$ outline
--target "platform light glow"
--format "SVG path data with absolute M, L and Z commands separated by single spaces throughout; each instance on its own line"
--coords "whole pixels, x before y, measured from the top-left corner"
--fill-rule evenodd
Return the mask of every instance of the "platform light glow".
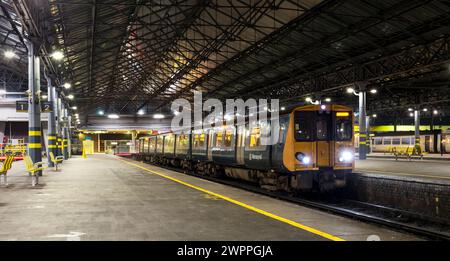
M 145 111 L 142 109 L 141 109 L 136 113 L 139 115 L 145 115 Z
M 424 107 L 423 112 L 428 112 L 428 110 L 429 109 L 425 108 Z
M 437 110 L 433 110 L 433 114 L 435 115 L 439 114 L 439 111 Z
M 408 108 L 408 111 L 411 112 L 414 110 L 412 108 Z
M 71 94 L 67 96 L 68 99 L 73 100 L 74 98 L 74 96 L 75 95 Z
M 73 106 L 72 108 L 73 110 L 77 110 L 77 106 Z
M 60 51 L 56 51 L 52 53 L 51 56 L 53 59 L 58 61 L 63 59 L 64 58 L 64 54 Z
M 285 111 L 287 109 L 285 107 L 281 107 L 281 111 Z
M 377 118 L 377 114 L 373 114 L 372 116 L 373 118 Z
M 73 86 L 69 83 L 64 83 L 63 87 L 66 89 L 69 89 Z
M 11 59 L 15 57 L 16 55 L 13 51 L 9 50 L 4 52 L 4 56 L 8 59 Z
M 110 119 L 118 119 L 121 117 L 119 115 L 115 114 L 109 114 L 108 117 Z
M 99 110 L 98 113 L 98 115 L 103 116 L 105 114 L 103 110 Z
M 42 95 L 42 99 L 47 99 L 49 97 L 46 95 Z
M 351 88 L 347 88 L 347 93 L 351 94 L 355 93 L 355 89 Z
M 312 102 L 312 98 L 310 97 L 308 97 L 304 99 L 306 100 L 304 101 L 308 102 Z
M 163 119 L 166 117 L 162 114 L 154 114 L 153 117 L 155 119 Z
M 410 113 L 409 115 L 410 117 L 414 117 L 414 113 Z
M 372 94 L 377 94 L 378 92 L 378 90 L 376 89 L 371 89 L 370 92 Z
M 328 103 L 332 101 L 332 99 L 330 98 L 326 98 L 325 101 L 326 102 Z

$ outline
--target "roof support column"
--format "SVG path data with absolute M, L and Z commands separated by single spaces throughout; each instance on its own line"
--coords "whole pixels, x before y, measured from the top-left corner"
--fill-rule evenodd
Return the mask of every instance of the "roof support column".
M 63 138 L 62 142 L 63 146 L 63 152 L 64 160 L 68 160 L 69 159 L 68 146 L 69 133 L 68 126 L 68 112 L 67 105 L 63 105 Z
M 359 159 L 362 160 L 366 160 L 367 158 L 367 141 L 366 116 L 366 90 L 367 82 L 360 82 L 358 83 L 359 89 L 359 95 L 358 93 L 359 99 L 359 136 L 360 134 L 359 143 Z
M 53 85 L 52 80 L 50 76 L 46 76 L 48 87 L 48 101 L 52 103 L 52 109 L 48 116 L 48 145 L 47 147 L 48 151 L 47 155 L 48 161 L 48 166 L 50 167 L 54 167 L 54 163 L 51 160 L 50 156 L 50 152 L 52 152 L 55 157 L 58 155 L 57 150 L 57 140 L 56 117 L 56 89 Z
M 57 117 L 57 149 L 58 155 L 56 156 L 63 156 L 62 147 L 62 114 L 61 110 L 62 102 L 61 98 L 58 97 L 56 98 L 57 104 L 56 108 L 57 107 L 56 111 Z
M 416 155 L 420 155 L 421 154 L 420 141 L 420 110 L 418 109 L 417 108 L 414 112 L 415 133 L 415 153 Z
M 39 44 L 35 43 L 31 40 L 27 40 L 26 42 L 28 50 L 28 89 L 29 93 L 28 106 L 29 107 L 28 112 L 29 113 L 28 126 L 29 131 L 28 134 L 28 154 L 31 158 L 34 163 L 42 162 L 42 146 L 41 139 L 42 135 L 41 128 L 41 119 L 40 96 L 40 59 L 37 55 L 39 48 Z M 34 174 L 42 177 L 42 170 Z

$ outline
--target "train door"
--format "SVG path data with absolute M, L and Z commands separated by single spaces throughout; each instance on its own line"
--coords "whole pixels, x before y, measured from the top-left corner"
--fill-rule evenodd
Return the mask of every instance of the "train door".
M 237 126 L 236 130 L 237 130 L 236 152 L 236 163 L 239 165 L 245 165 L 245 161 L 244 157 L 245 153 L 244 154 L 245 146 L 245 137 L 246 133 L 245 132 L 246 128 L 245 125 L 240 125 L 242 126 Z
M 316 157 L 317 157 L 316 161 L 318 167 L 327 167 L 331 166 L 331 151 L 333 151 L 331 147 L 330 136 L 330 132 L 331 114 L 318 114 L 316 121 L 316 138 L 317 142 L 316 143 Z
M 425 138 L 425 152 L 429 153 L 430 151 L 430 144 L 431 140 L 430 136 L 426 135 Z

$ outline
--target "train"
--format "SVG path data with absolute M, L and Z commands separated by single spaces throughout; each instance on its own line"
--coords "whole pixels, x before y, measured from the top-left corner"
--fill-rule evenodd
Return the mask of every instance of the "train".
M 253 183 L 264 189 L 273 191 L 302 192 L 318 191 L 323 192 L 329 192 L 345 186 L 346 182 L 346 176 L 354 170 L 354 142 L 353 113 L 351 108 L 343 105 L 329 105 L 309 105 L 296 107 L 284 112 L 280 112 L 279 119 L 279 138 L 277 143 L 272 145 L 262 145 L 261 141 L 262 129 L 269 127 L 272 121 L 258 122 L 251 130 L 247 119 L 245 124 L 226 125 L 198 130 L 191 130 L 181 134 L 163 133 L 141 137 L 137 143 L 137 152 L 131 156 L 137 160 L 160 165 L 175 167 L 201 175 L 217 177 L 226 177 Z
M 396 132 L 376 133 L 371 136 L 370 143 L 370 151 L 380 153 L 388 153 L 394 150 L 399 151 L 409 148 L 415 147 L 415 137 L 414 132 L 402 131 L 400 132 Z M 450 152 L 450 131 L 435 130 L 433 131 L 421 131 L 420 136 L 420 147 L 422 152 L 427 153 L 440 153 L 445 154 Z

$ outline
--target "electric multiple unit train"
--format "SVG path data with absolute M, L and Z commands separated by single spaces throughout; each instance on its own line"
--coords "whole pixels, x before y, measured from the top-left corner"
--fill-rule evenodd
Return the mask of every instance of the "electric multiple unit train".
M 338 105 L 310 105 L 296 108 L 279 115 L 279 138 L 277 143 L 273 145 L 262 145 L 261 139 L 265 128 L 270 128 L 271 122 L 258 123 L 250 130 L 248 122 L 244 125 L 224 126 L 192 131 L 188 133 L 177 135 L 170 133 L 161 134 L 140 138 L 138 144 L 138 153 L 134 154 L 135 159 L 151 163 L 176 167 L 195 172 L 200 175 L 206 175 L 218 177 L 223 176 L 259 184 L 263 188 L 270 190 L 282 190 L 290 192 L 318 190 L 322 192 L 345 186 L 346 174 L 352 172 L 354 165 L 354 151 L 353 114 L 350 108 Z

